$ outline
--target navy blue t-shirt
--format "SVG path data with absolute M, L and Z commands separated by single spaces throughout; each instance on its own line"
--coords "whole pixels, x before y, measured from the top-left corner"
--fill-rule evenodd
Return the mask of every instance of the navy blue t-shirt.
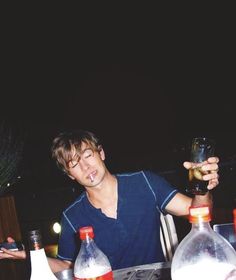
M 138 265 L 165 261 L 160 242 L 160 211 L 165 213 L 165 207 L 177 192 L 165 179 L 150 171 L 140 171 L 140 172 L 121 174 L 116 175 L 118 182 L 118 196 L 117 219 L 107 217 L 100 209 L 93 207 L 87 198 L 85 192 L 80 195 L 78 199 L 63 212 L 61 223 L 62 229 L 59 240 L 58 249 L 58 258 L 75 262 L 79 249 L 79 238 L 76 233 L 79 228 L 85 226 L 93 226 L 95 237 L 94 239 L 97 245 L 106 255 L 109 259 L 113 270 Z

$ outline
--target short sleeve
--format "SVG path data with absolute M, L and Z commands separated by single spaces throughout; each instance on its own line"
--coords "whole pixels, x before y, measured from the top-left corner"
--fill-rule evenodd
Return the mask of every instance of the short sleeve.
M 69 221 L 66 216 L 65 212 L 63 212 L 63 215 L 61 221 L 61 233 L 59 237 L 57 258 L 64 260 L 73 261 L 76 259 L 80 246 L 80 240 L 72 226 L 71 226 Z
M 157 205 L 160 211 L 166 214 L 165 210 L 166 206 L 169 202 L 178 192 L 179 191 L 166 180 L 166 179 L 159 175 L 153 172 L 149 171 L 144 171 L 143 174 L 147 183 L 147 185 L 150 189 L 151 193 L 152 192 Z

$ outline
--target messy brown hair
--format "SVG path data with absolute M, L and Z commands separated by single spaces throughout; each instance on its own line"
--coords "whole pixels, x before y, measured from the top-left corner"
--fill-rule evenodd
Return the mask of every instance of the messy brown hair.
M 54 139 L 52 143 L 51 150 L 52 157 L 56 162 L 57 166 L 64 172 L 67 173 L 68 171 L 68 164 L 72 159 L 73 155 L 72 152 L 75 148 L 75 150 L 79 155 L 81 151 L 81 147 L 82 143 L 86 143 L 92 150 L 96 151 L 100 150 L 101 147 L 99 143 L 99 139 L 95 136 L 95 134 L 89 131 L 83 130 L 72 130 L 74 131 L 65 132 L 61 133 L 57 136 Z

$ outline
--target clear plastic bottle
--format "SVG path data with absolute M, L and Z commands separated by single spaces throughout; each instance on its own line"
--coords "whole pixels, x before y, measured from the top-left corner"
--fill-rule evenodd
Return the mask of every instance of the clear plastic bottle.
M 56 280 L 58 279 L 54 274 L 51 269 L 47 260 L 47 257 L 44 249 L 42 243 L 42 238 L 40 230 L 33 230 L 29 232 L 29 239 L 30 253 L 31 269 L 31 273 L 30 280 L 43 280 L 41 279 L 50 280 Z
M 171 267 L 171 274 L 172 280 L 184 280 L 188 279 L 195 280 L 236 280 L 236 253 L 230 243 L 212 229 L 209 222 L 211 220 L 209 208 L 208 206 L 204 206 L 200 207 L 190 207 L 189 220 L 192 225 L 191 230 L 180 243 L 177 248 L 173 257 Z
M 94 240 L 94 234 L 93 229 L 90 225 L 86 227 L 79 228 L 79 234 L 81 241 L 81 245 L 80 250 L 76 259 L 74 266 L 74 273 L 75 279 L 80 280 L 90 280 L 88 279 L 97 280 L 113 280 L 113 274 L 111 266 L 109 261 L 105 254 L 98 248 Z

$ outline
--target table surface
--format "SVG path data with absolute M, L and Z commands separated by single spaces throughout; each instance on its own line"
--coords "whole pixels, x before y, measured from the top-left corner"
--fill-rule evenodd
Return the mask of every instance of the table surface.
M 170 271 L 171 266 L 170 262 L 167 262 L 163 263 L 156 263 L 150 264 L 131 267 L 123 269 L 121 269 L 113 271 L 115 280 L 139 280 L 143 279 L 148 280 L 171 280 L 171 269 Z
M 117 270 L 113 270 L 114 280 L 167 280 L 171 280 L 170 272 L 170 268 L 171 266 L 169 262 L 164 262 L 166 263 L 156 263 L 131 267 Z M 73 278 L 73 271 L 70 269 L 68 269 L 57 273 L 55 273 L 56 277 L 60 280 L 72 280 Z

